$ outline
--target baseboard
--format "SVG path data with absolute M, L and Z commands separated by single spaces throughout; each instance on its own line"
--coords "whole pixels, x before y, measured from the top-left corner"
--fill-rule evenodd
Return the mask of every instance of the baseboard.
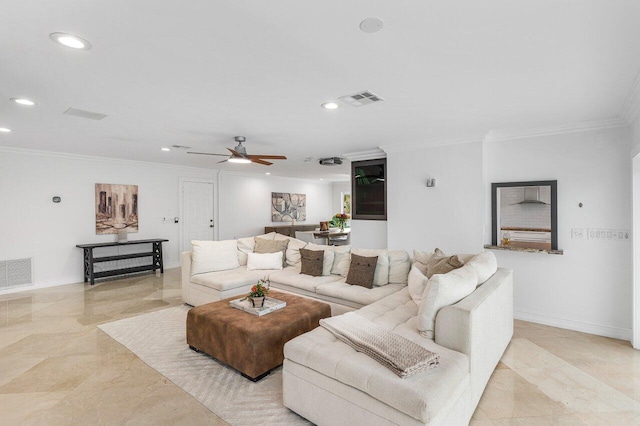
M 51 287 L 73 284 L 84 285 L 82 276 L 78 277 L 70 277 L 62 278 L 40 282 L 33 284 L 28 284 L 15 287 L 9 289 L 5 289 L 0 291 L 0 295 L 10 294 L 14 293 L 23 292 Z
M 552 317 L 547 315 L 519 310 L 514 310 L 514 318 L 520 320 L 571 330 L 597 335 L 614 338 L 627 341 L 631 341 L 632 337 L 632 329 L 614 327 L 603 325 L 590 323 L 566 318 Z

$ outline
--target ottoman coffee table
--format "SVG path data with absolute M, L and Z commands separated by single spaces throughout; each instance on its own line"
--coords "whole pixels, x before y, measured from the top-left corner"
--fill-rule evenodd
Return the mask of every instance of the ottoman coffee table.
M 262 316 L 256 316 L 230 306 L 229 301 L 237 297 L 207 304 L 192 308 L 188 313 L 186 322 L 187 342 L 190 348 L 196 351 L 205 353 L 239 371 L 243 376 L 255 381 L 259 380 L 269 374 L 272 369 L 282 364 L 284 359 L 283 348 L 286 342 L 317 327 L 320 319 L 331 317 L 331 310 L 329 305 L 318 301 L 271 290 L 269 296 L 286 302 L 286 307 Z

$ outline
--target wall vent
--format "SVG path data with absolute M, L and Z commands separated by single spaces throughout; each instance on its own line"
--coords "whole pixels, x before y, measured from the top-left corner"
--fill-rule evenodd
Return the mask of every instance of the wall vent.
M 20 259 L 0 261 L 0 290 L 2 290 L 29 284 L 33 284 L 32 279 L 32 258 L 26 258 L 24 259 Z
M 82 118 L 94 120 L 98 121 L 103 119 L 108 116 L 105 114 L 84 110 L 70 107 L 62 114 L 70 115 Z
M 370 104 L 379 102 L 384 101 L 384 99 L 370 91 L 364 91 L 355 94 L 339 97 L 340 100 L 351 105 L 355 107 L 365 106 Z

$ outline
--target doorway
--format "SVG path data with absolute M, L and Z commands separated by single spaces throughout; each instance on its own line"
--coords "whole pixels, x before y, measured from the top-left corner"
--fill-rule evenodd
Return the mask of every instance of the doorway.
M 191 249 L 191 240 L 215 240 L 217 235 L 216 229 L 217 221 L 215 215 L 215 182 L 204 180 L 181 179 L 181 215 L 182 219 L 181 234 L 181 252 Z

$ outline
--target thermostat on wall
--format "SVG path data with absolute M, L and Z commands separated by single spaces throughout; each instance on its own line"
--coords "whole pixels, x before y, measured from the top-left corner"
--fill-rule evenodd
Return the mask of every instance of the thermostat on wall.
M 60 203 L 61 201 L 61 197 L 59 196 L 54 196 L 52 199 L 53 202 L 56 203 Z

